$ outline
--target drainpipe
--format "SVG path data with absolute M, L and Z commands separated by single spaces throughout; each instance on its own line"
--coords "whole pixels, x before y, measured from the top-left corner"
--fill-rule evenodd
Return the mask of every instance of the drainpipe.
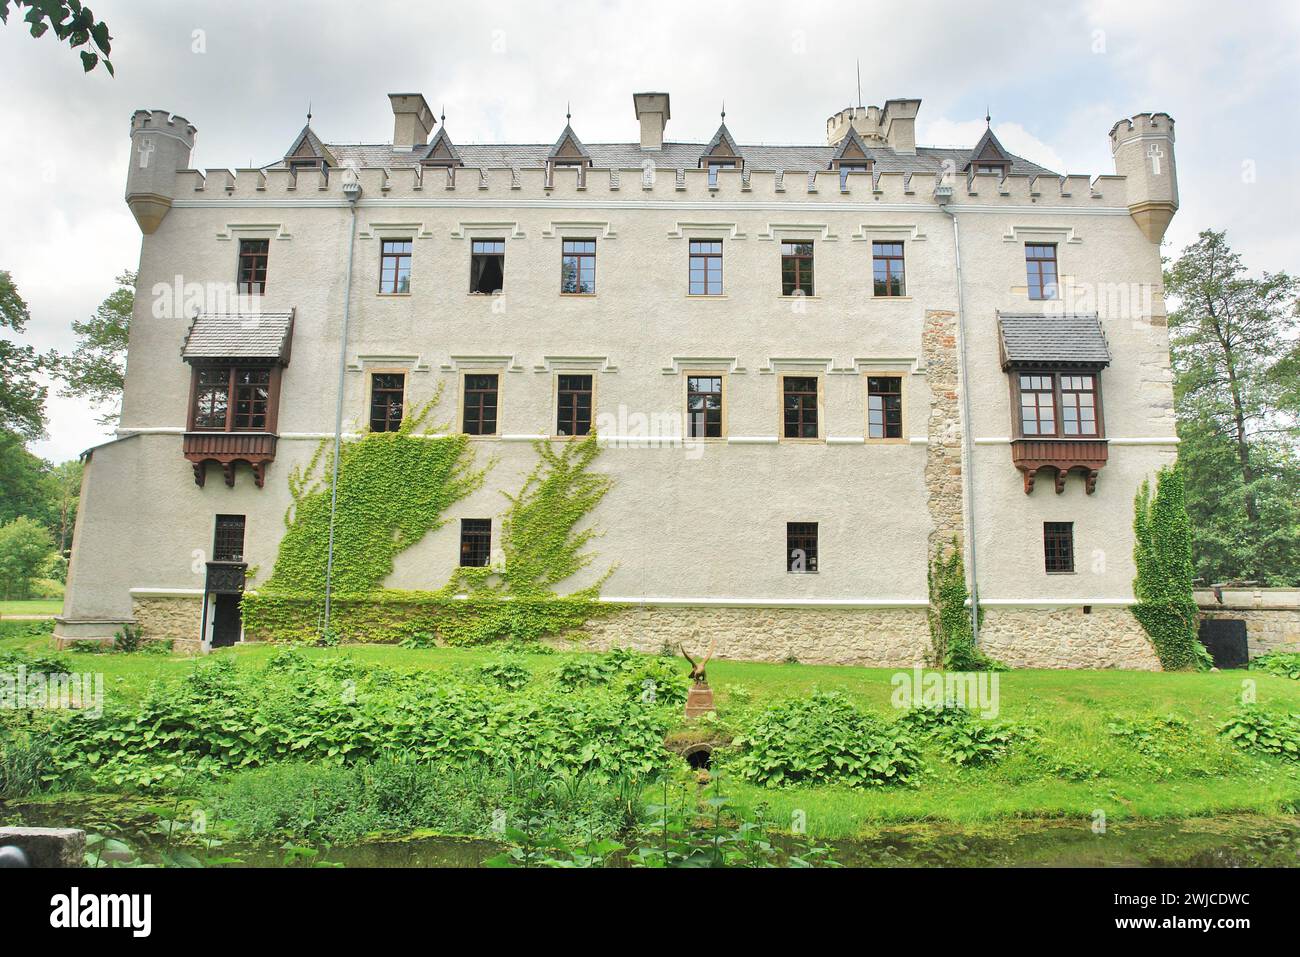
M 354 170 L 346 170 L 344 174 L 343 193 L 349 205 L 350 225 L 338 373 L 331 485 L 331 498 L 328 536 L 324 615 L 321 633 L 322 638 L 329 633 L 331 616 L 332 588 L 332 579 L 340 454 L 346 369 L 348 331 L 355 242 L 357 204 L 362 192 L 361 186 Z
M 977 552 L 972 441 L 970 434 L 972 425 L 966 341 L 967 343 L 959 229 L 957 215 L 947 204 L 952 188 L 940 186 L 936 190 L 940 210 L 951 218 L 953 227 L 957 297 L 957 340 L 963 424 L 961 432 L 961 453 L 963 474 L 965 478 L 965 502 L 967 519 L 970 573 L 970 613 L 973 643 L 979 645 L 979 604 Z

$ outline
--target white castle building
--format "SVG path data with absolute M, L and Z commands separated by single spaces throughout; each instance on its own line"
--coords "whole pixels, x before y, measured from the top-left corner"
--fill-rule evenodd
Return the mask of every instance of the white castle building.
M 128 624 L 153 637 L 207 647 L 260 637 L 243 631 L 238 596 L 270 575 L 292 501 L 288 477 L 333 436 L 339 401 L 345 437 L 394 427 L 405 411 L 444 390 L 434 417 L 472 436 L 479 463 L 494 462 L 482 488 L 449 508 L 445 524 L 398 554 L 387 589 L 437 590 L 462 562 L 484 564 L 497 544 L 506 500 L 536 463 L 535 441 L 564 442 L 595 429 L 605 447 L 594 466 L 613 482 L 594 514 L 597 560 L 567 583 L 577 590 L 613 567 L 601 597 L 627 606 L 587 627 L 593 646 L 717 640 L 719 656 L 903 666 L 929 656 L 927 560 L 956 536 L 985 614 L 979 644 L 1007 664 L 1050 667 L 1159 667 L 1132 613 L 1132 501 L 1139 482 L 1175 458 L 1176 444 L 1159 244 L 1178 203 L 1172 118 L 1144 112 L 1110 129 L 1115 176 L 1052 172 L 1006 151 L 991 130 L 968 150 L 916 145 L 917 99 L 846 109 L 828 119 L 824 146 L 748 146 L 723 123 L 708 143 L 672 142 L 668 93 L 633 95 L 639 141 L 587 144 L 566 124 L 553 145 L 458 144 L 419 94 L 392 94 L 393 143 L 325 144 L 308 124 L 272 165 L 238 170 L 190 168 L 196 127 L 161 110 L 136 112 L 125 197 L 143 232 L 123 410 L 116 438 L 89 453 L 60 639 L 106 639 Z

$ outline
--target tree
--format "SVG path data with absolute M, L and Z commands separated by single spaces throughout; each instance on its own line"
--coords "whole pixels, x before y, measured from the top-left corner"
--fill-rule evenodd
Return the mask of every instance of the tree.
M 25 439 L 36 439 L 44 434 L 44 405 L 47 389 L 34 378 L 45 366 L 45 360 L 31 347 L 0 337 L 0 430 L 14 433 Z M 0 270 L 0 330 L 10 329 L 17 333 L 23 332 L 30 317 L 27 305 L 18 292 L 9 272 Z
M 1133 587 L 1137 603 L 1131 610 L 1147 632 L 1162 666 L 1169 671 L 1204 663 L 1208 656 L 1197 635 L 1198 610 L 1193 594 L 1192 538 L 1190 522 L 1185 505 L 1185 492 L 1182 470 L 1176 466 L 1162 468 L 1157 474 L 1154 496 L 1149 481 L 1144 480 L 1135 497 L 1134 542 L 1135 577 Z
M 0 527 L 0 597 L 21 599 L 29 596 L 31 580 L 40 576 L 52 552 L 52 545 L 49 531 L 34 519 L 24 516 Z
M 54 534 L 56 547 L 60 556 L 66 559 L 70 554 L 79 502 L 84 465 L 79 459 L 73 459 L 56 466 L 49 474 L 49 485 L 55 496 L 51 503 L 55 524 L 51 529 Z
M 104 21 L 95 21 L 92 11 L 77 0 L 0 0 L 0 23 L 7 23 L 11 7 L 17 10 L 28 9 L 22 20 L 29 24 L 31 36 L 39 38 L 52 28 L 56 37 L 74 49 L 80 46 L 92 45 L 99 51 L 79 50 L 84 72 L 91 72 L 100 61 L 110 76 L 114 75 L 114 69 L 108 57 L 111 50 L 111 37 Z
M 0 432 L 0 526 L 22 515 L 31 517 L 52 528 L 54 515 L 51 509 L 52 493 L 51 487 L 50 464 L 26 449 L 21 438 L 12 433 Z
M 93 316 L 85 322 L 73 321 L 72 328 L 78 337 L 78 343 L 72 355 L 58 357 L 55 363 L 54 373 L 64 382 L 60 396 L 84 399 L 99 407 L 112 405 L 112 409 L 96 419 L 101 424 L 112 424 L 118 420 L 123 389 L 130 322 L 134 303 L 135 272 L 125 271 L 116 278 L 117 287 L 100 305 Z
M 1238 578 L 1286 585 L 1300 580 L 1300 548 L 1294 540 L 1300 509 L 1295 470 L 1300 393 L 1295 376 L 1300 360 L 1296 345 L 1300 324 L 1296 311 L 1300 281 L 1282 272 L 1249 278 L 1239 256 L 1231 251 L 1224 233 L 1206 230 L 1166 272 L 1165 285 L 1178 304 L 1169 317 L 1181 462 L 1186 466 L 1188 508 L 1196 521 L 1194 550 L 1199 575 L 1215 581 Z

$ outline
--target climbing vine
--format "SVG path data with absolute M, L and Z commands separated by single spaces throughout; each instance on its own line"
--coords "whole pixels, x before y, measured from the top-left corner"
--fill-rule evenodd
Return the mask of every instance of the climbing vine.
M 942 549 L 932 560 L 928 569 L 929 607 L 927 615 L 935 663 L 947 669 L 957 671 L 1000 670 L 1004 666 L 982 653 L 975 645 L 970 614 L 966 606 L 969 599 L 962 552 L 955 535 L 949 548 Z M 983 609 L 979 608 L 978 614 L 981 624 L 983 620 Z
M 502 559 L 485 568 L 458 567 L 443 588 L 434 592 L 382 589 L 397 554 L 444 524 L 444 510 L 481 486 L 486 472 L 475 470 L 467 436 L 419 431 L 437 397 L 405 418 L 399 432 L 372 433 L 342 445 L 336 517 L 331 630 L 346 641 L 471 644 L 504 637 L 532 641 L 542 636 L 573 631 L 593 617 L 616 609 L 598 601 L 599 590 L 612 568 L 593 583 L 569 595 L 556 595 L 555 586 L 590 564 L 594 557 L 584 550 L 598 530 L 582 523 L 610 489 L 610 478 L 589 471 L 600 450 L 595 435 L 555 450 L 546 441 L 534 444 L 540 460 L 516 495 L 505 494 L 510 503 L 502 524 Z M 330 482 L 319 474 L 327 445 L 323 443 L 306 467 L 289 475 L 292 504 L 286 515 L 287 530 L 271 578 L 242 602 L 249 632 L 270 639 L 305 640 L 317 637 L 323 602 L 329 526 Z
M 1157 474 L 1154 496 L 1149 481 L 1144 480 L 1135 497 L 1134 542 L 1135 577 L 1133 587 L 1137 603 L 1131 610 L 1149 636 L 1162 666 L 1167 670 L 1194 667 L 1209 667 L 1209 656 L 1197 635 L 1197 607 L 1193 594 L 1193 572 L 1191 528 L 1185 505 L 1184 480 L 1181 467 L 1163 467 Z

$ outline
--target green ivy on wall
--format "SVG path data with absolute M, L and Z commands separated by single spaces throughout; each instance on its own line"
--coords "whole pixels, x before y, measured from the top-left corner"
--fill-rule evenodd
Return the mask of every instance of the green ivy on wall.
M 456 569 L 439 591 L 401 591 L 382 588 L 398 553 L 445 523 L 444 510 L 482 486 L 485 471 L 475 471 L 468 437 L 419 430 L 439 396 L 406 417 L 397 433 L 370 433 L 342 444 L 336 517 L 331 628 L 344 641 L 473 644 L 504 637 L 526 640 L 573 631 L 595 616 L 617 610 L 597 597 L 612 568 L 592 584 L 569 595 L 557 596 L 553 587 L 590 564 L 594 556 L 583 552 L 597 529 L 580 526 L 608 491 L 612 480 L 589 470 L 600 450 L 595 434 L 556 450 L 547 442 L 534 443 L 540 460 L 517 495 L 505 494 L 510 504 L 502 523 L 502 566 Z M 323 443 L 306 467 L 289 475 L 293 504 L 286 516 L 287 528 L 271 578 L 242 601 L 248 633 L 274 640 L 316 639 L 323 605 L 329 527 L 330 483 L 318 474 L 328 443 Z
M 929 607 L 927 615 L 935 663 L 939 667 L 955 671 L 1001 670 L 1004 666 L 982 653 L 975 645 L 970 613 L 967 607 L 969 596 L 960 544 L 955 536 L 950 547 L 945 548 L 931 560 L 928 570 Z M 983 608 L 977 612 L 981 624 L 983 620 Z
M 1134 552 L 1136 571 L 1133 587 L 1137 603 L 1131 610 L 1149 636 L 1162 666 L 1167 670 L 1195 667 L 1209 667 L 1210 659 L 1197 634 L 1198 609 L 1193 594 L 1192 533 L 1186 509 L 1184 480 L 1181 468 L 1176 465 L 1159 469 L 1153 496 L 1149 481 L 1144 480 L 1135 497 Z

